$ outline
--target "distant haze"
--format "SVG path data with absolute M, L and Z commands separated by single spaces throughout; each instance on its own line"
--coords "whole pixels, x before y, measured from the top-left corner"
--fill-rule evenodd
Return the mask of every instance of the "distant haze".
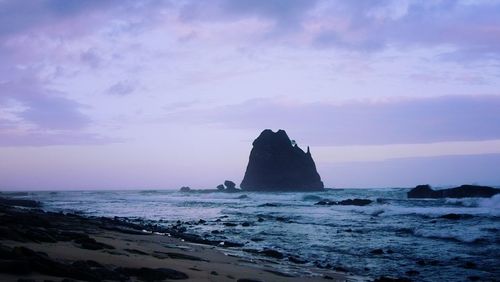
M 60 0 L 26 1 L 0 0 L 0 186 L 0 190 L 101 189 L 177 189 L 181 186 L 212 188 L 228 179 L 241 183 L 252 142 L 263 129 L 283 129 L 304 149 L 309 146 L 326 187 L 409 187 L 424 183 L 441 186 L 469 183 L 500 185 L 500 5 L 500 1 L 470 0 L 420 1 L 415 0 L 363 1 L 278 0 L 138 1 L 72 1 Z

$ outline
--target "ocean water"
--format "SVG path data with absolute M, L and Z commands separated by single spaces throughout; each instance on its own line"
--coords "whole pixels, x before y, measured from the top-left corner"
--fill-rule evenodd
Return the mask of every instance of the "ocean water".
M 256 192 L 228 193 L 182 193 L 175 191 L 152 190 L 148 191 L 102 191 L 30 192 L 25 197 L 43 201 L 45 209 L 56 211 L 75 211 L 94 216 L 115 216 L 152 221 L 168 226 L 179 220 L 190 223 L 206 220 L 206 224 L 186 224 L 187 232 L 205 235 L 210 239 L 246 243 L 244 248 L 253 249 L 272 248 L 287 254 L 297 255 L 311 264 L 333 267 L 341 267 L 354 274 L 372 277 L 383 275 L 408 277 L 407 271 L 415 270 L 420 273 L 410 277 L 415 281 L 468 281 L 468 277 L 477 276 L 482 281 L 500 281 L 500 195 L 486 199 L 477 198 L 424 200 L 406 198 L 407 189 L 337 189 L 313 193 L 260 193 Z M 323 199 L 340 200 L 350 198 L 362 198 L 374 200 L 372 204 L 365 206 L 321 206 L 313 204 Z M 450 220 L 439 217 L 448 213 L 467 214 L 472 216 L 459 220 Z M 293 269 L 293 264 L 284 260 L 280 263 L 284 270 Z M 385 254 L 378 255 L 370 252 L 375 249 L 382 249 Z M 225 222 L 238 223 L 235 227 L 224 226 Z M 211 234 L 212 230 L 219 230 L 221 234 Z M 251 223 L 248 227 L 241 226 L 243 222 Z M 240 248 L 233 251 L 244 253 Z

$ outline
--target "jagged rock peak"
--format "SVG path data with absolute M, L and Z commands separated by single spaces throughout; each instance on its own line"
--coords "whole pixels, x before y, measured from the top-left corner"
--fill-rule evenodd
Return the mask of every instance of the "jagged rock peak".
M 240 186 L 243 190 L 258 191 L 313 191 L 322 190 L 324 186 L 318 173 L 309 148 L 304 152 L 295 142 L 290 139 L 285 131 L 281 129 L 276 132 L 266 128 L 253 143 L 245 176 Z

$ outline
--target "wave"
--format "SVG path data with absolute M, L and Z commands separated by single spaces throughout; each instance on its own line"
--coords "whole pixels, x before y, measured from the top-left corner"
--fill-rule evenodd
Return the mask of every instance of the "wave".
M 421 229 L 413 229 L 413 235 L 419 237 L 434 239 L 449 240 L 461 242 L 466 243 L 478 243 L 487 242 L 488 238 L 483 235 L 484 234 L 469 232 L 462 232 L 452 229 L 435 230 Z
M 500 194 L 498 194 L 490 198 L 486 198 L 480 199 L 479 204 L 478 202 L 479 207 L 489 208 L 496 209 L 496 210 L 500 209 Z
M 498 218 L 500 215 L 500 197 L 495 196 L 495 198 L 483 199 L 477 199 L 473 200 L 477 204 L 466 206 L 460 205 L 448 206 L 450 205 L 432 206 L 424 206 L 420 205 L 416 206 L 408 206 L 389 204 L 376 204 L 368 206 L 360 207 L 349 206 L 349 210 L 355 212 L 372 216 L 417 216 L 425 218 L 437 218 L 449 214 L 468 214 L 479 217 Z M 472 201 L 468 201 L 469 205 Z
M 498 194 L 490 198 L 462 198 L 458 199 L 452 198 L 446 198 L 445 203 L 448 204 L 457 206 L 470 207 L 477 207 L 492 208 L 499 209 L 500 207 L 500 194 Z
M 305 201 L 318 201 L 323 200 L 323 198 L 319 196 L 315 195 L 306 195 L 302 197 L 302 200 Z
M 145 195 L 151 194 L 155 194 L 159 192 L 160 191 L 154 190 L 142 190 L 137 193 Z

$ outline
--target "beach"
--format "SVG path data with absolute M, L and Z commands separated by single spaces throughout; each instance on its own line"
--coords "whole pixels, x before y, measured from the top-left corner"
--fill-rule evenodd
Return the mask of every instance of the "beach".
M 352 276 L 329 270 L 296 265 L 310 274 L 306 276 L 296 277 L 281 272 L 276 266 L 276 258 L 264 255 L 259 259 L 231 255 L 228 247 L 194 243 L 171 235 L 144 229 L 148 227 L 116 219 L 103 217 L 87 217 L 69 213 L 57 213 L 44 211 L 35 207 L 15 207 L 5 203 L 0 206 L 0 251 L 2 262 L 0 270 L 0 281 L 100 281 L 104 280 L 117 281 L 155 281 L 172 280 L 195 281 L 337 281 L 363 281 L 361 277 Z M 27 203 L 15 203 L 23 205 Z

